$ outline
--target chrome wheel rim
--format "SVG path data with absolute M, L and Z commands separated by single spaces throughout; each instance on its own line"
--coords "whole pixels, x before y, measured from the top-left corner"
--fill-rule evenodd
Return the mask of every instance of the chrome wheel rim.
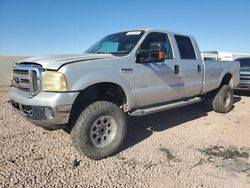
M 117 128 L 117 124 L 115 120 L 110 116 L 101 116 L 95 121 L 91 127 L 90 134 L 91 142 L 97 147 L 104 147 L 108 145 L 114 138 L 116 133 Z
M 226 109 L 230 104 L 231 100 L 231 92 L 227 91 L 225 95 L 224 102 L 225 100 L 225 105 Z

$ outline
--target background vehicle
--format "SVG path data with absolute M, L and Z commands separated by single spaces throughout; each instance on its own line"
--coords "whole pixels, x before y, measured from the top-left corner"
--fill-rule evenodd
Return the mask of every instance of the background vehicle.
M 217 51 L 205 51 L 201 52 L 202 57 L 204 61 L 210 60 L 217 61 L 235 61 L 235 59 L 244 58 L 248 57 L 249 58 L 250 58 L 250 54 L 244 53 L 225 52 Z
M 225 113 L 229 112 L 232 106 L 233 98 L 232 88 L 239 84 L 239 62 L 224 62 L 220 63 L 202 60 L 198 46 L 195 40 L 192 36 L 158 30 L 147 29 L 149 30 L 136 30 L 112 34 L 102 39 L 87 50 L 85 54 L 29 58 L 18 63 L 13 71 L 13 87 L 10 92 L 10 97 L 13 107 L 29 120 L 40 126 L 51 129 L 58 128 L 72 128 L 71 135 L 73 144 L 78 151 L 93 159 L 101 159 L 117 152 L 121 146 L 126 136 L 126 121 L 125 114 L 133 116 L 139 116 L 200 102 L 203 95 L 210 99 L 211 104 L 216 112 Z
M 240 84 L 234 89 L 241 90 L 250 90 L 250 57 L 248 58 L 240 58 L 235 60 L 235 61 L 239 61 L 240 63 Z

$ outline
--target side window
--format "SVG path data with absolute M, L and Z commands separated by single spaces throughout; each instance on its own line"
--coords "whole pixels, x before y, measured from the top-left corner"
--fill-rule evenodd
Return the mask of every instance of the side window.
M 153 33 L 149 33 L 144 40 L 140 47 L 140 49 L 145 50 L 150 50 L 149 47 L 150 49 L 150 44 L 154 43 L 159 42 L 163 43 L 163 46 L 165 54 L 165 59 L 173 59 L 172 49 L 168 38 L 167 34 L 161 33 L 151 32 Z
M 196 59 L 196 57 L 194 49 L 191 41 L 189 37 L 177 35 L 175 35 L 175 39 L 177 43 L 181 59 Z

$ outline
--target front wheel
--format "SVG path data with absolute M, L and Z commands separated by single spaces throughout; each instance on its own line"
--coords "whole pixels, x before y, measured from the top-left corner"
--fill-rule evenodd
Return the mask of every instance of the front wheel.
M 102 101 L 97 101 L 87 107 L 80 115 L 76 123 L 71 132 L 72 143 L 79 152 L 83 154 L 92 159 L 96 159 L 96 160 L 104 158 L 114 154 L 119 150 L 123 143 L 126 135 L 127 129 L 126 120 L 124 114 L 120 108 L 114 104 L 110 102 Z
M 233 101 L 233 91 L 231 87 L 227 85 L 223 85 L 218 91 L 215 95 L 212 101 L 212 105 L 215 112 L 223 113 L 227 113 L 232 109 Z

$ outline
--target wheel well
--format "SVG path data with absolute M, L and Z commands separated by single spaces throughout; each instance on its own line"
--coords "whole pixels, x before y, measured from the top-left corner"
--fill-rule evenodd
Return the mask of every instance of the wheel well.
M 231 85 L 229 86 L 233 87 L 232 78 L 232 74 L 228 73 L 226 74 L 225 74 L 221 82 L 219 87 L 207 93 L 206 94 L 207 98 L 213 98 L 221 88 L 223 85 Z
M 103 83 L 98 83 L 90 86 L 81 91 L 80 92 L 77 97 L 73 104 L 71 113 L 69 123 L 71 126 L 75 124 L 75 122 L 82 111 L 84 109 L 88 106 L 94 102 L 99 100 L 112 102 L 113 103 L 120 107 L 123 107 L 124 111 L 126 111 L 125 105 L 127 102 L 126 94 L 120 86 L 114 83 L 106 82 L 101 82 Z
M 223 77 L 221 84 L 220 83 L 220 88 L 224 85 L 231 85 L 232 87 L 232 74 L 228 73 Z

